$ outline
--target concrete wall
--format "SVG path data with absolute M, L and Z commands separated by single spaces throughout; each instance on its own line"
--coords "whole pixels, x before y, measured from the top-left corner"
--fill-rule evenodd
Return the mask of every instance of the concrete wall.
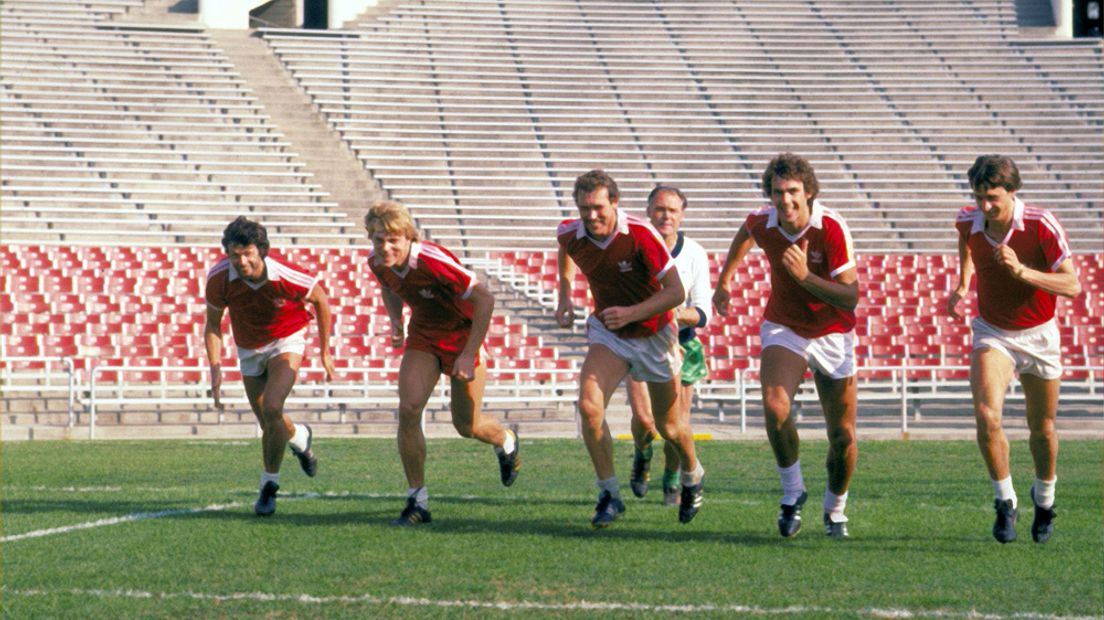
M 199 8 L 200 20 L 206 27 L 214 29 L 249 29 L 249 11 L 266 3 L 269 0 L 199 0 Z M 329 0 L 328 28 L 339 28 L 347 21 L 355 17 L 370 7 L 375 6 L 379 0 Z M 297 14 L 296 26 L 303 24 L 303 2 L 299 0 L 294 1 Z

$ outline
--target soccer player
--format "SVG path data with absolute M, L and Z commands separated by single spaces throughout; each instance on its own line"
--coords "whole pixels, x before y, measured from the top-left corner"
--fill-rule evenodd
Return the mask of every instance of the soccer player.
M 317 460 L 312 449 L 312 429 L 306 424 L 295 424 L 284 412 L 285 402 L 295 383 L 306 346 L 305 332 L 312 316 L 307 304 L 313 306 L 319 332 L 322 365 L 327 380 L 332 380 L 334 371 L 329 345 L 331 313 L 326 294 L 317 277 L 292 264 L 270 255 L 266 228 L 242 215 L 225 227 L 221 243 L 227 256 L 208 271 L 205 295 L 207 304 L 205 343 L 211 374 L 211 391 L 216 408 L 221 409 L 221 357 L 223 342 L 221 323 L 224 311 L 229 310 L 232 331 L 237 349 L 240 370 L 248 401 L 261 426 L 264 469 L 259 497 L 254 507 L 256 515 L 269 516 L 275 512 L 280 470 L 285 446 L 289 446 L 307 476 L 314 477 L 317 471 Z
M 772 203 L 750 214 L 738 231 L 730 247 L 714 295 L 714 307 L 721 315 L 728 313 L 733 274 L 754 243 L 763 250 L 771 266 L 771 292 L 760 332 L 762 345 L 760 377 L 767 433 L 784 490 L 777 524 L 782 537 L 794 537 L 801 528 L 801 510 L 807 498 L 799 457 L 799 437 L 790 407 L 807 368 L 812 370 L 826 425 L 829 445 L 823 519 L 827 535 L 839 538 L 848 537 L 845 510 L 849 485 L 857 456 L 855 429 L 857 400 L 854 353 L 855 308 L 858 301 L 858 284 L 851 236 L 843 219 L 816 199 L 820 188 L 813 167 L 806 159 L 791 153 L 782 153 L 769 162 L 761 179 L 762 192 Z
M 705 327 L 712 315 L 710 274 L 708 256 L 701 245 L 679 231 L 687 205 L 687 198 L 678 188 L 658 184 L 648 196 L 646 212 L 650 222 L 660 235 L 673 258 L 681 281 L 688 291 L 686 303 L 675 309 L 675 320 L 679 329 L 679 340 L 683 360 L 681 369 L 680 415 L 688 421 L 695 383 L 708 375 L 702 343 L 697 337 L 695 329 Z M 627 382 L 630 403 L 633 413 L 631 426 L 634 443 L 634 454 L 630 482 L 631 489 L 636 497 L 644 497 L 648 491 L 653 442 L 657 435 L 646 384 L 628 377 Z M 678 453 L 673 444 L 664 442 L 665 465 L 662 481 L 664 504 L 673 506 L 679 503 Z
M 997 154 L 979 156 L 967 173 L 976 206 L 963 207 L 957 215 L 960 279 L 947 301 L 947 312 L 954 318 L 963 318 L 958 309 L 976 269 L 979 316 L 972 320 L 973 343 L 970 378 L 977 429 L 977 442 L 995 491 L 996 519 L 991 533 L 1001 544 L 1015 540 L 1018 503 L 1009 468 L 1009 445 L 1002 428 L 1002 412 L 1005 393 L 1016 372 L 1023 388 L 1030 444 L 1036 476 L 1030 492 L 1035 507 L 1031 533 L 1035 542 L 1045 543 L 1053 532 L 1058 439 L 1054 429 L 1062 370 L 1058 327 L 1054 321 L 1056 296 L 1077 297 L 1081 289 L 1064 229 L 1049 211 L 1025 205 L 1016 194 L 1023 185 L 1014 160 Z
M 520 469 L 519 445 L 516 429 L 506 430 L 496 419 L 481 415 L 480 409 L 487 376 L 480 352 L 491 321 L 495 300 L 492 293 L 449 251 L 434 243 L 421 240 L 408 209 L 399 202 L 385 201 L 373 205 L 364 218 L 364 225 L 373 247 L 369 257 L 370 267 L 382 286 L 382 298 L 391 322 L 393 347 L 405 347 L 399 373 L 399 406 L 398 449 L 408 484 L 407 504 L 393 525 L 410 526 L 431 522 L 425 479 L 426 446 L 421 424 L 423 410 L 442 373 L 451 377 L 451 420 L 459 435 L 493 445 L 498 460 L 502 485 L 512 485 Z M 411 307 L 410 334 L 404 334 L 403 303 Z
M 592 523 L 595 528 L 606 528 L 625 511 L 614 469 L 612 438 L 604 413 L 610 398 L 626 374 L 647 383 L 657 428 L 665 440 L 675 446 L 682 469 L 679 522 L 689 523 L 701 507 L 704 471 L 696 457 L 689 421 L 681 416 L 678 399 L 680 360 L 677 329 L 670 310 L 683 303 L 685 296 L 678 272 L 662 239 L 649 224 L 620 210 L 618 184 L 602 170 L 593 170 L 577 178 L 572 193 L 581 217 L 563 222 L 557 227 L 559 288 L 556 321 L 565 328 L 573 324 L 576 315 L 571 296 L 576 265 L 585 273 L 597 307 L 587 319 L 588 351 L 580 375 L 579 407 L 584 441 L 596 471 L 599 497 Z

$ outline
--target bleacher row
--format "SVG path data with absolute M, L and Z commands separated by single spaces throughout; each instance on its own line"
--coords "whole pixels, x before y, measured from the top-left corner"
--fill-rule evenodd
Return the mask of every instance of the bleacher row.
M 133 25 L 96 19 L 142 5 L 138 0 L 51 3 L 27 1 L 0 4 L 0 158 L 4 159 L 1 204 L 6 241 L 86 242 L 216 244 L 221 231 L 215 224 L 235 213 L 247 213 L 266 222 L 274 238 L 288 243 L 347 244 L 361 237 L 352 222 L 311 178 L 226 57 L 204 30 L 196 27 Z
M 145 383 L 178 382 L 205 385 L 203 284 L 207 268 L 221 257 L 216 249 L 6 245 L 0 248 L 0 266 L 3 270 L 0 310 L 6 318 L 0 325 L 0 355 L 8 371 L 42 368 L 44 361 L 11 362 L 20 358 L 70 358 L 81 382 L 89 382 L 88 371 L 97 366 L 133 367 L 130 371 L 101 374 L 98 380 Z M 857 330 L 859 363 L 865 367 L 912 365 L 951 366 L 966 362 L 970 342 L 968 324 L 945 317 L 942 306 L 957 278 L 954 262 L 941 256 L 874 255 L 859 262 L 862 293 Z M 295 247 L 277 253 L 321 273 L 335 316 L 333 348 L 339 383 L 353 380 L 352 368 L 375 368 L 371 380 L 395 385 L 399 358 L 389 344 L 390 324 L 364 249 Z M 769 291 L 765 260 L 754 252 L 741 268 L 732 314 L 716 318 L 702 334 L 712 364 L 711 381 L 732 384 L 738 371 L 758 365 L 758 327 Z M 487 341 L 491 381 L 569 381 L 577 366 L 552 338 L 529 332 L 528 326 L 496 312 Z M 1104 272 L 1099 254 L 1076 260 L 1086 292 L 1076 300 L 1062 300 L 1058 313 L 1067 366 L 1104 365 Z M 494 259 L 529 277 L 546 302 L 556 287 L 555 254 L 516 251 L 494 255 Z M 576 281 L 575 300 L 579 308 L 591 307 L 582 276 Z M 312 338 L 304 367 L 317 369 L 318 341 Z M 723 255 L 712 256 L 714 282 Z M 167 380 L 159 368 L 195 368 L 199 370 L 174 370 Z M 1070 372 L 1070 379 L 1088 379 L 1087 372 Z M 234 342 L 226 325 L 228 344 Z
M 787 148 L 808 156 L 818 169 L 825 201 L 848 219 L 857 244 L 874 251 L 918 250 L 954 253 L 944 224 L 969 197 L 964 173 L 980 150 L 1015 156 L 1023 172 L 1027 201 L 1055 210 L 1071 232 L 1074 249 L 1097 252 L 1104 229 L 1104 187 L 1098 181 L 1104 158 L 1104 64 L 1099 43 L 1043 43 L 1017 38 L 1013 1 L 918 0 L 899 2 L 620 2 L 434 0 L 401 3 L 389 13 L 341 32 L 261 31 L 276 55 L 387 191 L 413 205 L 420 224 L 447 245 L 470 251 L 550 248 L 546 230 L 572 211 L 571 182 L 581 171 L 602 166 L 620 180 L 626 202 L 636 208 L 656 182 L 680 185 L 689 196 L 693 213 L 685 228 L 711 250 L 723 249 L 748 210 L 762 202 L 757 179 L 769 156 Z M 507 243 L 496 231 L 506 225 L 513 233 Z

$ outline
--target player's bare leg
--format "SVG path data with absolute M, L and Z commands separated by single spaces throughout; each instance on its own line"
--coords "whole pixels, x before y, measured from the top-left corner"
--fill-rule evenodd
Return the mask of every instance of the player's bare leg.
M 1009 476 L 1009 446 L 1002 427 L 1002 415 L 1005 393 L 1012 379 L 1014 370 L 1012 361 L 1001 352 L 990 348 L 984 348 L 973 351 L 971 358 L 970 380 L 977 428 L 976 439 L 982 456 L 992 480 L 1001 480 Z
M 462 437 L 475 439 L 484 443 L 501 446 L 507 432 L 496 418 L 482 415 L 481 406 L 486 380 L 486 368 L 482 365 L 477 365 L 475 371 L 475 376 L 470 382 L 451 377 L 451 412 L 453 426 Z
M 843 494 L 847 492 L 857 458 L 857 446 L 855 429 L 857 408 L 857 389 L 855 376 L 839 379 L 833 379 L 814 372 L 818 395 L 825 416 L 829 446 L 827 458 L 828 488 L 836 494 Z
M 476 365 L 474 379 L 466 381 L 455 377 L 451 378 L 451 403 L 452 423 L 459 434 L 466 438 L 472 438 L 495 447 L 495 453 L 499 462 L 501 480 L 504 486 L 511 486 L 518 475 L 520 464 L 517 429 L 507 431 L 496 418 L 482 415 L 481 406 L 486 380 L 486 368 L 482 365 Z
M 421 424 L 423 412 L 441 374 L 439 361 L 435 356 L 419 350 L 409 349 L 404 353 L 399 372 L 399 420 L 397 440 L 398 448 L 409 487 L 420 488 L 424 486 L 424 466 L 426 455 L 425 439 Z
M 991 348 L 983 348 L 972 351 L 970 378 L 976 424 L 977 444 L 987 467 L 996 496 L 995 505 L 996 517 L 992 532 L 994 537 L 1001 543 L 1013 542 L 1017 536 L 1015 527 L 1018 516 L 1018 501 L 1012 482 L 1009 465 L 1009 444 L 1002 427 L 1002 415 L 1005 393 L 1013 377 L 1014 367 L 1012 360 L 1002 352 Z
M 1054 509 L 1058 439 L 1054 424 L 1056 419 L 1060 386 L 1060 379 L 1046 380 L 1031 374 L 1020 374 L 1020 380 L 1024 391 L 1027 421 L 1030 434 L 1029 443 L 1035 467 L 1035 479 L 1030 492 L 1034 508 L 1034 517 L 1031 530 L 1034 542 L 1043 543 L 1048 541 L 1053 532 L 1056 513 Z
M 823 519 L 827 535 L 837 538 L 849 537 L 845 513 L 849 485 L 857 459 L 857 446 L 855 429 L 857 406 L 857 389 L 855 376 L 838 379 L 833 379 L 814 371 L 818 395 L 826 422 L 829 445 L 826 463 L 828 478 L 825 495 Z
M 264 457 L 265 472 L 278 473 L 289 438 L 294 434 L 294 426 L 290 417 L 284 414 L 284 405 L 297 379 L 302 357 L 296 354 L 286 353 L 269 360 L 265 373 L 257 377 L 243 376 L 243 384 L 252 409 L 262 429 L 262 448 Z
M 803 357 L 781 346 L 768 346 L 761 354 L 761 382 L 766 430 L 775 458 L 782 485 L 783 493 L 778 520 L 779 533 L 786 538 L 794 537 L 801 528 L 801 509 L 807 497 L 799 460 L 799 439 L 795 422 L 791 414 L 793 399 L 806 371 L 807 363 Z
M 605 346 L 595 344 L 590 347 L 580 373 L 579 409 L 583 439 L 594 466 L 600 491 L 592 526 L 599 528 L 607 527 L 624 512 L 625 507 L 620 498 L 618 482 L 614 472 L 612 436 L 605 418 L 605 410 L 613 393 L 627 373 L 629 365 Z
M 582 435 L 599 479 L 608 479 L 614 475 L 612 436 L 605 418 L 605 410 L 615 389 L 628 372 L 628 364 L 603 345 L 591 345 L 580 373 L 580 385 L 579 408 L 582 424 Z
M 684 524 L 691 522 L 703 503 L 703 483 L 704 471 L 697 459 L 693 436 L 688 417 L 680 405 L 682 389 L 680 378 L 676 376 L 668 382 L 647 382 L 657 428 L 667 444 L 673 446 L 678 456 L 681 468 L 681 495 L 679 505 L 679 521 Z
M 640 498 L 645 497 L 650 486 L 650 474 L 654 440 L 658 435 L 651 407 L 651 400 L 646 385 L 629 377 L 624 380 L 632 414 L 630 424 L 634 445 L 634 450 L 630 480 L 630 485 L 634 495 Z
M 794 396 L 802 380 L 807 367 L 805 359 L 784 347 L 770 346 L 763 350 L 761 357 L 761 378 L 762 394 L 767 435 L 778 465 L 783 468 L 793 465 L 799 458 L 799 441 L 796 425 L 791 415 L 791 409 Z

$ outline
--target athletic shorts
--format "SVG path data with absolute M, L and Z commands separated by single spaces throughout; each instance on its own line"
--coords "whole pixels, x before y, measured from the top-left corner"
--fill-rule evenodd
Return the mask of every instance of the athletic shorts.
M 1053 319 L 1040 325 L 1022 330 L 1005 330 L 989 324 L 979 316 L 972 320 L 973 350 L 989 348 L 999 351 L 1011 359 L 1017 373 L 1034 375 L 1046 380 L 1059 379 L 1063 371 L 1060 354 L 1060 334 L 1056 323 Z
M 467 343 L 470 334 L 470 330 L 460 330 L 444 333 L 431 333 L 420 330 L 413 330 L 407 337 L 405 343 L 406 348 L 421 351 L 432 355 L 438 359 L 443 373 L 449 376 L 453 375 L 455 362 Z M 475 364 L 478 368 L 482 363 L 482 348 L 477 352 Z
M 678 330 L 674 323 L 670 323 L 655 334 L 640 338 L 625 339 L 608 330 L 598 318 L 592 314 L 587 319 L 587 337 L 590 345 L 600 344 L 608 348 L 618 357 L 629 365 L 629 373 L 634 380 L 648 382 L 669 382 L 678 375 L 682 364 L 681 349 L 678 344 Z
M 760 331 L 763 351 L 770 346 L 780 346 L 789 350 L 804 358 L 808 364 L 809 368 L 832 379 L 842 379 L 855 375 L 854 332 L 833 333 L 810 339 L 801 337 L 786 326 L 769 321 L 763 321 Z
M 700 340 L 696 337 L 680 345 L 682 350 L 683 358 L 683 362 L 681 368 L 681 381 L 683 385 L 692 385 L 708 376 L 709 370 L 705 362 L 704 349 Z
M 284 353 L 293 353 L 302 356 L 305 351 L 306 345 L 305 328 L 289 336 L 275 340 L 261 347 L 254 349 L 238 347 L 238 356 L 240 371 L 243 376 L 257 377 L 263 375 L 266 371 L 268 362 L 273 358 Z

